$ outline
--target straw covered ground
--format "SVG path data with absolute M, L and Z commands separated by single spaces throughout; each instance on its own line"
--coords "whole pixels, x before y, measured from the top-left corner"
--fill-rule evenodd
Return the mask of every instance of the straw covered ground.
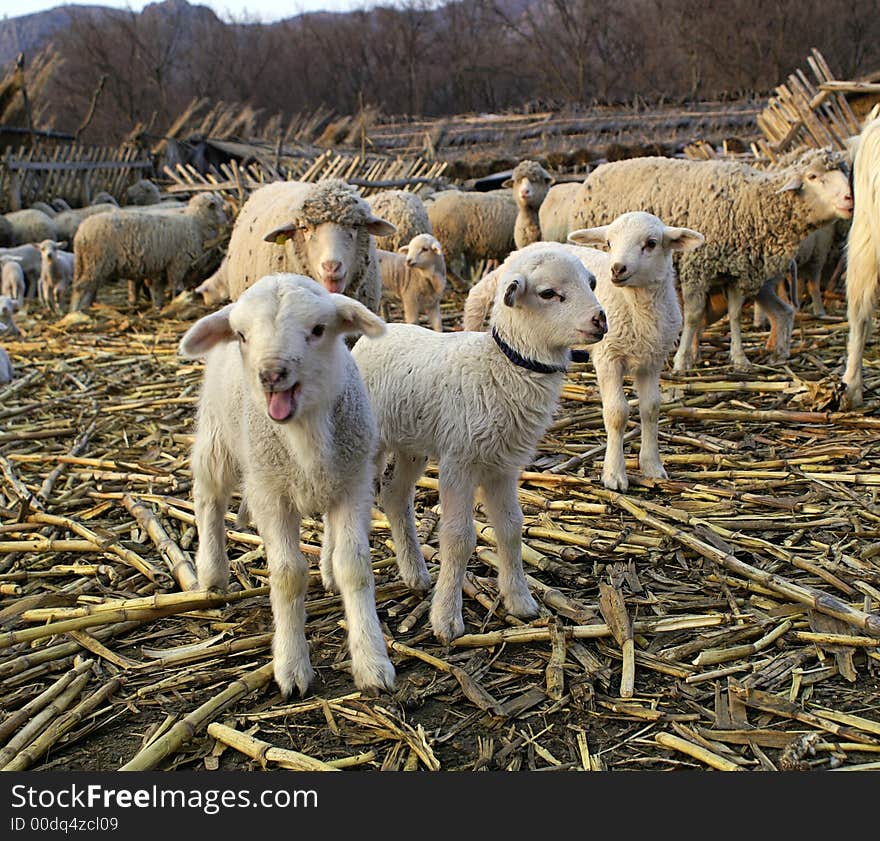
M 630 491 L 623 495 L 605 491 L 599 482 L 604 436 L 593 371 L 574 365 L 555 421 L 521 484 L 524 560 L 543 615 L 528 625 L 500 613 L 494 583 L 493 536 L 478 505 L 479 545 L 469 567 L 465 605 L 466 636 L 443 648 L 429 633 L 426 601 L 409 593 L 396 576 L 388 527 L 376 509 L 371 536 L 378 606 L 399 678 L 394 696 L 360 697 L 349 675 L 341 600 L 323 593 L 315 563 L 307 605 L 307 631 L 318 676 L 309 696 L 284 701 L 271 678 L 269 586 L 260 538 L 228 521 L 234 588 L 225 598 L 196 591 L 192 562 L 195 546 L 188 454 L 202 366 L 176 358 L 177 340 L 202 307 L 172 316 L 132 310 L 117 288 L 87 315 L 59 322 L 40 311 L 18 317 L 22 340 L 5 342 L 18 374 L 0 396 L 0 769 L 142 769 L 675 770 L 848 769 L 880 766 L 880 421 L 875 400 L 858 413 L 838 413 L 834 373 L 845 349 L 846 327 L 839 297 L 823 321 L 799 314 L 789 367 L 761 366 L 763 335 L 748 326 L 746 352 L 760 365 L 744 378 L 726 366 L 726 323 L 715 324 L 704 339 L 704 367 L 686 378 L 667 379 L 660 438 L 670 481 L 641 481 L 634 469 L 639 435 L 633 419 L 629 437 Z M 417 514 L 426 557 L 436 575 L 438 507 L 436 472 L 431 465 L 417 492 Z M 320 523 L 306 520 L 302 540 L 316 563 Z M 866 394 L 877 395 L 880 376 L 871 345 L 866 369 Z M 461 295 L 444 304 L 447 330 L 460 324 Z

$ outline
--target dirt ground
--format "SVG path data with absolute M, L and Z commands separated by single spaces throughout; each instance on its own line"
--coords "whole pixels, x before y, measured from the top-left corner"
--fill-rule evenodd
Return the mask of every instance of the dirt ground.
M 176 342 L 203 307 L 162 315 L 126 306 L 121 289 L 110 289 L 87 316 L 60 321 L 37 309 L 18 317 L 22 339 L 5 342 L 18 376 L 0 395 L 0 767 L 112 771 L 154 750 L 146 768 L 279 770 L 318 761 L 353 770 L 523 770 L 829 769 L 874 767 L 880 757 L 880 523 L 876 345 L 868 346 L 865 408 L 853 414 L 837 412 L 836 372 L 847 340 L 842 297 L 831 295 L 827 319 L 798 314 L 790 363 L 767 366 L 763 333 L 744 315 L 746 351 L 757 367 L 743 376 L 727 366 L 727 323 L 714 324 L 704 337 L 702 367 L 681 378 L 666 377 L 660 443 L 670 480 L 645 480 L 637 473 L 638 425 L 634 398 L 627 451 L 631 487 L 625 495 L 606 492 L 599 481 L 604 433 L 592 366 L 573 365 L 554 421 L 522 481 L 524 559 L 543 615 L 527 625 L 502 613 L 497 600 L 492 536 L 477 505 L 479 544 L 470 565 L 464 607 L 466 637 L 445 648 L 436 642 L 427 621 L 428 601 L 407 591 L 397 577 L 387 523 L 375 509 L 371 539 L 378 607 L 398 676 L 395 693 L 368 699 L 356 691 L 348 669 L 342 604 L 322 591 L 316 567 L 321 523 L 306 519 L 301 540 L 313 557 L 307 628 L 317 679 L 306 698 L 282 699 L 268 673 L 271 618 L 262 545 L 254 531 L 228 523 L 235 592 L 225 604 L 185 593 L 168 570 L 182 557 L 189 564 L 195 549 L 188 456 L 201 365 L 177 359 Z M 430 465 L 417 493 L 417 520 L 432 576 L 436 575 L 438 507 L 435 464 Z M 634 692 L 620 696 L 627 648 L 612 632 L 633 622 Z M 444 303 L 445 329 L 460 327 L 461 295 Z

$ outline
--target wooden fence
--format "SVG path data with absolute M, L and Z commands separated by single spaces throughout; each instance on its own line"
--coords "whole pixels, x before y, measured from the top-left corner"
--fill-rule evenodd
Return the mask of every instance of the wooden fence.
M 105 191 L 120 201 L 127 186 L 141 177 L 150 177 L 153 173 L 153 165 L 144 152 L 133 147 L 118 148 L 77 145 L 47 147 L 38 145 L 34 147 L 9 148 L 0 160 L 0 198 L 7 211 L 29 206 L 39 200 L 47 201 L 52 198 L 62 198 L 74 207 L 87 205 L 98 192 Z

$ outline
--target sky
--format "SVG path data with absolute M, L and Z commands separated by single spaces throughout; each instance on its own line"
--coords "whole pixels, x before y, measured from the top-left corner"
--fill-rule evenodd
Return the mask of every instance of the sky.
M 258 18 L 264 22 L 269 22 L 292 16 L 304 11 L 315 11 L 320 10 L 341 11 L 375 5 L 367 0 L 188 0 L 195 5 L 205 5 L 211 7 L 219 17 L 225 20 L 232 18 L 240 19 L 247 13 L 248 17 Z M 131 8 L 137 11 L 153 0 L 13 0 L 0 0 L 0 19 L 4 18 L 24 15 L 53 8 L 70 2 L 79 5 L 100 5 L 117 8 Z

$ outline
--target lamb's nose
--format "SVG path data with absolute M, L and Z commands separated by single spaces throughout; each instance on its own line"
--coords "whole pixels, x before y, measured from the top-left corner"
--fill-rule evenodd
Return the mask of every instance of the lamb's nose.
M 592 323 L 603 335 L 607 333 L 608 329 L 606 316 L 603 310 L 593 316 Z
M 328 274 L 337 274 L 340 270 L 342 265 L 341 261 L 324 261 L 321 265 L 323 271 Z
M 625 264 L 619 262 L 612 264 L 611 269 L 612 275 L 617 278 L 620 277 L 626 273 L 627 268 Z
M 268 390 L 271 390 L 286 377 L 288 372 L 286 367 L 280 366 L 277 367 L 265 368 L 261 370 L 259 375 L 261 384 Z

